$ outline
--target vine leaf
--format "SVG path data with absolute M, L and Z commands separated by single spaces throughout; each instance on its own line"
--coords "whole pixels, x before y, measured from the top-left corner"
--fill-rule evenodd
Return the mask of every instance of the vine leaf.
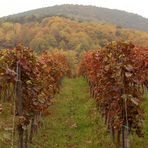
M 131 97 L 130 99 L 134 104 L 138 106 L 139 104 L 138 99 Z
M 134 69 L 132 65 L 129 64 L 125 66 L 125 69 L 128 71 L 133 71 L 133 69 Z
M 130 78 L 132 75 L 133 74 L 129 72 L 125 72 L 125 76 L 128 78 Z

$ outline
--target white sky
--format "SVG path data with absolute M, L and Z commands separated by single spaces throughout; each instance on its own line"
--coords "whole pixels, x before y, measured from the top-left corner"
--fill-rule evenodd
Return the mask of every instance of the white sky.
M 0 0 L 0 17 L 4 16 L 21 12 L 38 8 L 52 6 L 58 4 L 77 4 L 90 5 L 94 5 L 100 7 L 105 7 L 113 9 L 125 10 L 126 11 L 135 13 L 143 16 L 147 18 L 148 18 L 148 0 Z

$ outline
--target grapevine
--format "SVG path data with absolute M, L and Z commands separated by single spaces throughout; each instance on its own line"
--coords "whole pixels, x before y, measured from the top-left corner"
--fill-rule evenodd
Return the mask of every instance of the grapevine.
M 147 77 L 148 71 L 147 69 L 148 65 L 148 61 L 147 57 L 148 53 L 148 48 L 146 48 L 135 46 L 131 43 L 119 42 L 112 42 L 107 45 L 102 49 L 87 52 L 84 56 L 79 66 L 78 73 L 86 77 L 90 85 L 90 89 L 91 93 L 96 100 L 98 106 L 101 113 L 104 118 L 106 123 L 112 134 L 114 142 L 119 146 L 120 144 L 120 134 L 122 133 L 123 148 L 124 147 L 128 146 L 129 142 L 128 141 L 128 137 L 129 133 L 137 132 L 135 133 L 139 136 L 142 136 L 143 110 L 141 104 L 143 100 L 144 90 L 147 86 L 147 81 L 148 81 Z M 115 131 L 117 136 L 115 141 Z
M 13 49 L 5 49 L 0 51 L 0 92 L 1 98 L 6 98 L 5 101 L 16 101 L 15 117 L 16 115 L 16 123 L 19 135 L 19 147 L 27 146 L 28 140 L 32 143 L 32 137 L 40 126 L 41 124 L 41 117 L 48 112 L 48 108 L 51 104 L 51 101 L 55 94 L 59 91 L 62 78 L 65 76 L 70 76 L 70 67 L 67 59 L 64 54 L 59 52 L 55 53 L 51 53 L 45 52 L 38 56 L 32 49 L 24 47 L 22 44 Z M 28 138 L 28 131 L 29 125 L 31 125 L 30 135 Z M 24 142 L 24 135 L 26 140 Z

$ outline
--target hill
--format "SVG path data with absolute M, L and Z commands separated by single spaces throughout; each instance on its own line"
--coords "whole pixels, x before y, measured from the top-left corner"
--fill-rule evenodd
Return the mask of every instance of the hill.
M 48 17 L 41 20 L 43 21 L 40 22 L 36 21 L 29 23 L 24 23 L 26 24 L 7 22 L 0 23 L 0 48 L 10 48 L 21 42 L 22 43 L 26 46 L 29 46 L 34 49 L 38 51 L 45 49 L 51 49 L 56 48 L 68 50 L 73 50 L 78 52 L 85 51 L 96 48 L 101 47 L 108 42 L 121 39 L 124 40 L 129 40 L 133 42 L 135 44 L 147 46 L 148 44 L 148 33 L 143 32 L 132 29 L 121 28 L 121 27 L 114 25 L 102 23 L 90 22 L 81 22 L 61 17 Z
M 124 11 L 116 10 L 105 8 L 98 7 L 92 6 L 74 5 L 67 4 L 63 5 L 58 5 L 50 7 L 42 8 L 26 12 L 8 16 L 6 17 L 1 18 L 1 21 L 11 21 L 15 22 L 24 23 L 35 21 L 40 21 L 44 18 L 54 16 L 62 16 L 74 19 L 89 21 L 99 21 L 107 23 L 115 24 L 119 26 L 128 28 L 132 28 L 144 31 L 148 31 L 148 19 L 136 14 L 130 13 Z

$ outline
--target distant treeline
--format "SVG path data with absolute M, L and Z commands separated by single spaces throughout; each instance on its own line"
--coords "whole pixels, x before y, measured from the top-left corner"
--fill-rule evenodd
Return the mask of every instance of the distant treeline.
M 123 39 L 124 40 L 129 40 L 133 42 L 134 43 L 141 45 L 148 45 L 148 33 L 141 32 L 133 29 L 127 29 L 114 25 L 102 23 L 90 22 L 84 22 L 76 21 L 69 19 L 61 17 L 47 17 L 49 18 L 44 18 L 40 23 L 37 21 L 22 24 L 20 23 L 6 22 L 0 23 L 0 48 L 9 48 L 13 47 L 18 43 L 22 42 L 25 46 L 29 46 L 34 49 L 38 51 L 42 50 L 43 49 L 51 49 L 56 48 L 68 50 L 73 50 L 78 52 L 85 51 L 96 48 L 101 47 L 108 42 L 115 40 Z

